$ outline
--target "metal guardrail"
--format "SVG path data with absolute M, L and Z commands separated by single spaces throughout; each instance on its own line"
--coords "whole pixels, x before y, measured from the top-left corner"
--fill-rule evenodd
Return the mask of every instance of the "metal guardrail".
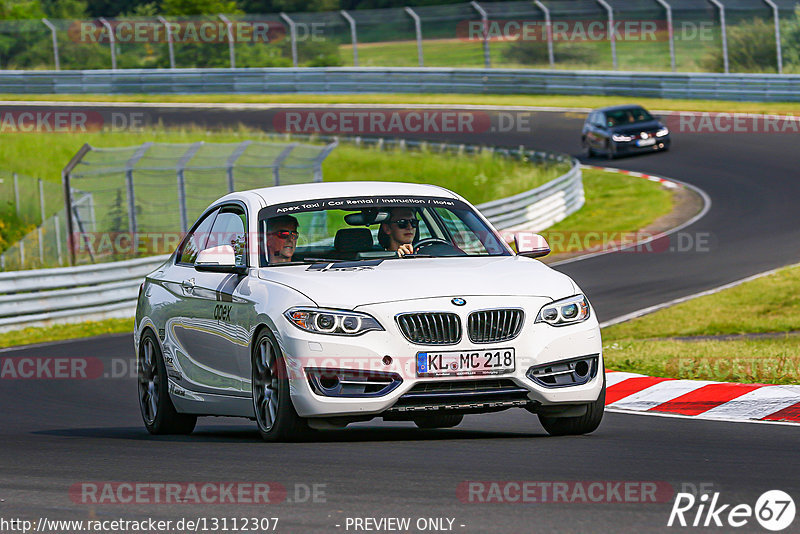
M 0 332 L 31 326 L 42 326 L 58 323 L 134 316 L 138 289 L 143 278 L 167 259 L 166 255 L 115 262 L 81 266 L 0 273 Z M 476 206 L 498 230 L 514 231 L 543 229 L 561 220 L 581 207 L 585 203 L 579 162 L 569 157 L 521 149 L 490 149 L 496 153 L 513 157 L 525 157 L 532 161 L 554 160 L 571 162 L 571 168 L 567 173 L 533 190 Z M 423 143 L 410 144 L 403 140 L 359 139 L 352 140 L 360 144 L 399 145 L 406 147 L 420 147 Z M 430 146 L 440 151 L 479 152 L 483 147 L 460 145 L 436 144 Z
M 612 95 L 643 97 L 767 101 L 800 101 L 800 75 L 756 74 L 654 73 L 608 71 L 579 71 L 511 69 L 393 68 L 331 68 L 280 68 L 50 71 L 0 71 L 0 93 L 23 94 L 120 94 L 143 93 L 151 94 L 224 93 L 244 94 L 259 93 L 438 93 Z
M 509 231 L 540 231 L 562 220 L 582 207 L 585 201 L 580 164 L 577 160 L 573 160 L 572 168 L 565 174 L 535 189 L 502 199 L 489 202 L 476 206 L 481 212 L 498 230 Z
M 95 265 L 10 272 L 0 273 L 0 332 L 30 326 L 39 326 L 74 320 L 96 320 L 114 317 L 130 317 L 134 314 L 138 288 L 144 276 L 152 271 L 165 260 L 167 256 L 157 256 Z

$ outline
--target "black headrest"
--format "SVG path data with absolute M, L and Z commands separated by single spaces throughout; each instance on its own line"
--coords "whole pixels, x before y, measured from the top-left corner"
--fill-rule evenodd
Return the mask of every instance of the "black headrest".
M 359 252 L 371 250 L 373 247 L 373 238 L 371 232 L 368 228 L 345 228 L 337 231 L 334 241 L 334 247 L 337 252 Z

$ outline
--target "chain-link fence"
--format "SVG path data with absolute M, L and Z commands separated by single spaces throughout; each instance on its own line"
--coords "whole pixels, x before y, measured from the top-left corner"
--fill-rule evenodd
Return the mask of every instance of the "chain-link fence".
M 85 144 L 64 171 L 64 185 L 0 171 L 0 246 L 6 250 L 0 255 L 0 268 L 5 271 L 119 260 L 171 252 L 190 225 L 208 205 L 227 192 L 271 186 L 322 181 L 322 163 L 337 143 L 319 144 L 244 141 L 239 143 L 214 144 L 210 143 L 174 144 L 147 143 L 138 146 L 117 148 L 96 148 Z M 71 220 L 66 219 L 66 206 L 70 206 Z M 64 193 L 67 189 L 71 193 L 65 202 Z
M 320 12 L 196 16 L 176 18 L 152 17 L 124 17 L 90 20 L 48 20 L 0 21 L 0 69 L 56 69 L 329 66 L 380 66 L 487 67 L 703 71 L 714 72 L 800 72 L 800 29 L 797 0 L 535 0 L 525 1 L 476 2 L 397 8 Z
M 60 264 L 66 236 L 64 228 L 62 189 L 59 184 L 14 173 L 0 170 L 0 248 L 5 250 L 0 256 L 0 270 L 14 270 L 24 268 L 36 268 L 51 264 Z M 77 192 L 81 205 L 86 203 L 85 195 Z

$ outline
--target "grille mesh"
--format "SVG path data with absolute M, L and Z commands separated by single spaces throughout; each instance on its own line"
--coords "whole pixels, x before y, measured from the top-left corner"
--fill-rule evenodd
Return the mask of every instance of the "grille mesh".
M 468 333 L 470 341 L 474 343 L 490 343 L 503 341 L 513 339 L 520 333 L 524 320 L 524 311 L 517 309 L 497 309 L 491 310 L 476 311 L 470 314 L 468 320 Z
M 460 319 L 457 314 L 446 312 L 427 312 L 423 313 L 410 313 L 399 315 L 396 320 L 404 336 L 412 343 L 426 345 L 445 345 L 458 343 L 462 336 Z

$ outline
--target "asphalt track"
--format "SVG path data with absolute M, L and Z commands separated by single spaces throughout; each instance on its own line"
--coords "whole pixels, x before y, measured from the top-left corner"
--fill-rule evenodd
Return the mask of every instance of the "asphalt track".
M 346 517 L 453 517 L 455 532 L 665 532 L 673 499 L 658 503 L 555 503 L 509 504 L 461 502 L 456 491 L 462 481 L 664 481 L 674 492 L 693 485 L 719 490 L 721 503 L 753 505 L 763 490 L 782 489 L 800 501 L 800 469 L 796 460 L 797 429 L 788 426 L 718 422 L 607 413 L 601 428 L 589 437 L 548 438 L 534 417 L 519 409 L 491 416 L 468 416 L 458 429 L 422 432 L 405 423 L 366 423 L 323 435 L 319 443 L 263 444 L 247 420 L 204 419 L 190 437 L 151 438 L 142 427 L 136 401 L 135 380 L 130 372 L 125 377 L 89 380 L 4 380 L 0 392 L 0 451 L 0 518 L 86 519 L 263 516 L 280 518 L 279 532 L 346 532 Z M 603 320 L 800 260 L 800 185 L 796 177 L 798 158 L 796 134 L 680 134 L 670 152 L 616 160 L 615 167 L 678 178 L 704 189 L 713 201 L 709 214 L 682 232 L 710 239 L 710 250 L 610 254 L 559 266 L 586 290 Z M 324 500 L 266 505 L 88 505 L 71 501 L 68 488 L 83 481 L 271 481 L 285 485 L 291 499 L 296 485 L 324 484 Z M 537 113 L 533 133 L 450 136 L 449 140 L 526 146 L 578 154 L 581 118 L 575 113 Z M 2 352 L 0 356 L 89 356 L 102 358 L 110 371 L 112 359 L 133 358 L 130 336 L 111 336 Z M 270 124 L 268 112 L 147 110 L 166 124 L 196 122 L 211 127 L 230 123 Z M 745 531 L 764 531 L 751 519 Z M 788 531 L 800 531 L 800 519 Z

